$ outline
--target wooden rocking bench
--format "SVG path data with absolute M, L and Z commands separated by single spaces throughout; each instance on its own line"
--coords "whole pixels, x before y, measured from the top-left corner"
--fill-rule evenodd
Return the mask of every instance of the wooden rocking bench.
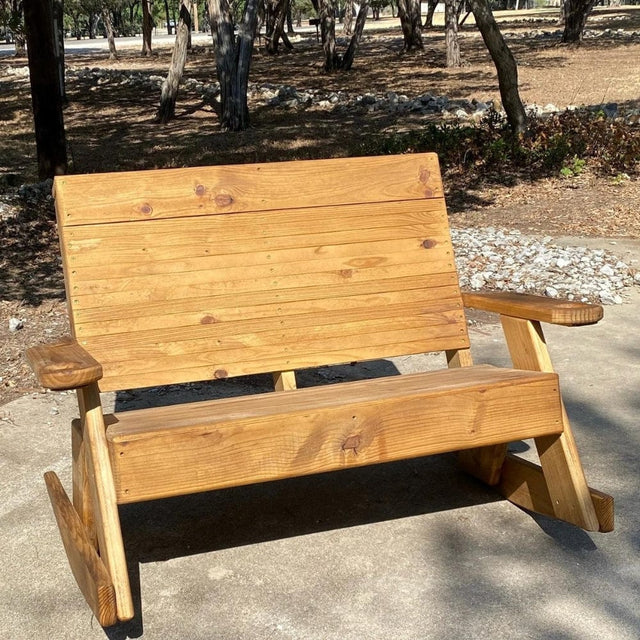
M 603 314 L 600 306 L 507 294 L 460 293 L 437 158 L 427 154 L 56 177 L 54 189 L 73 338 L 28 350 L 28 357 L 43 387 L 60 390 L 77 389 L 80 417 L 72 425 L 73 493 L 71 502 L 54 472 L 44 475 L 73 574 L 100 624 L 107 626 L 133 618 L 134 613 L 117 507 L 123 504 L 458 450 L 461 466 L 519 505 L 592 531 L 612 530 L 613 499 L 587 486 L 539 323 L 583 325 L 597 322 Z M 260 373 L 273 372 L 275 392 L 104 415 L 99 393 Z M 445 352 L 448 366 L 439 371 L 296 389 L 295 369 L 437 351 Z M 514 369 L 472 365 L 464 306 L 500 313 Z M 534 437 L 540 457 L 540 467 L 506 453 L 508 442 Z

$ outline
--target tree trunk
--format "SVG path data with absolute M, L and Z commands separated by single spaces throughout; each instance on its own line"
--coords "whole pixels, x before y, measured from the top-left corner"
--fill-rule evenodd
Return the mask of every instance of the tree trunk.
M 352 35 L 353 23 L 354 0 L 345 0 L 345 11 L 343 23 L 343 31 L 345 35 Z
M 398 0 L 398 12 L 400 19 L 404 40 L 403 51 L 408 52 L 417 49 L 423 49 L 421 16 L 420 9 L 420 0 Z
M 369 7 L 369 3 L 368 0 L 363 0 L 357 15 L 355 30 L 352 36 L 348 47 L 343 57 L 341 64 L 341 69 L 347 71 L 351 69 L 358 45 L 363 32 Z
M 247 88 L 250 65 L 257 22 L 258 0 L 247 0 L 243 20 L 240 26 L 237 41 L 234 39 L 233 22 L 228 0 L 208 0 L 208 6 L 216 58 L 217 75 L 221 90 L 221 126 L 223 130 L 237 131 L 246 129 L 249 125 L 249 115 L 247 103 Z
M 428 0 L 427 5 L 427 12 L 424 24 L 424 28 L 433 28 L 433 16 L 437 7 L 438 0 Z
M 196 33 L 200 30 L 198 10 L 198 5 L 197 0 L 193 0 L 192 5 L 192 22 L 193 26 L 192 28 Z
M 292 11 L 291 2 L 288 2 L 287 5 L 286 19 L 287 29 L 287 34 L 290 35 L 296 34 L 295 33 L 293 25 Z
M 277 54 L 280 40 L 282 40 L 287 48 L 292 49 L 294 48 L 285 32 L 284 27 L 287 14 L 290 4 L 289 0 L 266 0 L 265 5 L 266 49 L 268 53 L 272 55 Z
M 9 25 L 14 35 L 15 57 L 24 57 L 26 54 L 26 47 L 25 28 L 23 18 L 23 3 L 18 0 L 13 0 L 10 4 Z M 0 6 L 2 6 L 1 1 Z
M 502 103 L 510 126 L 515 135 L 526 131 L 527 121 L 526 114 L 519 95 L 517 66 L 515 60 L 498 27 L 487 0 L 471 0 L 471 6 L 475 20 L 496 67 Z
M 320 22 L 321 37 L 325 58 L 324 71 L 331 72 L 340 67 L 340 61 L 336 53 L 335 28 L 335 15 L 336 5 L 335 0 L 317 0 L 317 9 Z
M 25 0 L 24 7 L 26 37 L 28 44 L 28 55 L 38 163 L 38 174 L 42 180 L 66 173 L 67 165 L 66 143 L 60 91 L 58 70 L 55 57 L 52 10 L 50 0 Z
M 157 121 L 161 123 L 165 124 L 175 116 L 175 107 L 179 85 L 184 71 L 187 55 L 187 46 L 191 25 L 190 0 L 182 0 L 179 19 L 176 29 L 176 39 L 168 74 L 162 85 L 160 104 L 157 116 Z
M 144 56 L 149 56 L 152 52 L 152 36 L 153 22 L 151 12 L 151 0 L 141 0 L 143 12 L 142 29 L 142 37 L 143 41 L 141 55 Z
M 583 34 L 587 19 L 593 9 L 596 0 L 564 0 L 564 29 L 562 39 L 562 43 L 579 44 L 582 42 Z
M 58 79 L 62 104 L 67 104 L 67 100 L 65 84 L 65 63 L 64 40 L 64 9 L 62 0 L 54 0 L 52 4 L 54 36 L 54 47 L 58 72 Z
M 164 0 L 165 17 L 166 21 L 167 29 L 167 35 L 172 35 L 173 33 L 173 27 L 171 23 L 171 18 L 169 5 L 168 0 Z
M 456 0 L 445 0 L 445 33 L 446 55 L 446 67 L 461 67 L 460 51 L 458 37 L 458 25 L 457 20 L 458 16 Z M 464 0 L 458 0 L 461 2 Z
M 89 34 L 89 39 L 96 39 L 97 24 L 99 19 L 98 14 L 90 13 L 87 22 Z
M 102 11 L 102 18 L 106 33 L 108 42 L 109 50 L 109 59 L 113 60 L 117 59 L 117 54 L 115 42 L 115 37 L 113 25 L 109 9 L 105 6 L 103 6 Z

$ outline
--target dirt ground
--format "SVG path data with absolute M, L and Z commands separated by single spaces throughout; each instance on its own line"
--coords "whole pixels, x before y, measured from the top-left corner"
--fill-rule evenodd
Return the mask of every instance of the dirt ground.
M 113 83 L 101 83 L 69 73 L 67 87 L 69 103 L 64 112 L 71 167 L 76 173 L 338 156 L 346 155 L 364 138 L 423 126 L 425 116 L 357 112 L 340 114 L 324 111 L 251 108 L 252 127 L 243 133 L 220 133 L 214 104 L 187 90 L 180 93 L 176 119 L 164 127 L 154 123 L 159 93 Z M 37 388 L 22 355 L 26 346 L 63 335 L 68 329 L 51 200 L 24 192 L 18 197 L 18 186 L 36 182 L 36 159 L 28 80 L 6 72 L 8 68 L 24 68 L 27 60 L 2 56 L 0 63 L 0 280 L 0 405 Z M 598 10 L 589 20 L 588 28 L 600 34 L 576 49 L 561 45 L 553 12 L 513 12 L 501 26 L 519 63 L 521 97 L 528 104 L 565 106 L 616 103 L 620 109 L 640 109 L 640 7 Z M 272 57 L 258 51 L 253 60 L 251 81 L 307 89 L 323 89 L 360 94 L 393 91 L 415 97 L 427 93 L 455 99 L 498 100 L 495 69 L 473 25 L 464 26 L 461 39 L 464 67 L 452 70 L 444 68 L 444 37 L 440 31 L 425 32 L 425 52 L 401 56 L 401 33 L 398 27 L 379 29 L 370 24 L 351 72 L 327 76 L 321 70 L 321 52 L 313 34 L 306 34 L 295 42 L 295 51 Z M 558 177 L 507 185 L 489 182 L 472 187 L 451 179 L 449 203 L 452 225 L 517 228 L 535 234 L 640 238 L 640 182 L 636 176 L 596 176 L 588 171 L 572 179 Z M 169 65 L 170 48 L 157 47 L 155 56 L 143 60 L 136 51 L 121 51 L 118 61 L 109 61 L 105 55 L 67 54 L 68 69 L 117 68 L 164 76 Z M 211 83 L 216 75 L 210 47 L 199 46 L 189 56 L 185 77 Z M 24 321 L 22 330 L 8 331 L 10 318 Z

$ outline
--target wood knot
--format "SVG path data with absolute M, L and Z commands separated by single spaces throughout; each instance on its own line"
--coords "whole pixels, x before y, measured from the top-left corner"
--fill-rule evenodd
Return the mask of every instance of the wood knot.
M 214 378 L 217 379 L 224 379 L 228 377 L 228 372 L 224 369 L 217 369 L 214 373 Z
M 430 249 L 434 248 L 437 244 L 438 243 L 434 240 L 430 239 L 426 239 L 422 242 L 422 246 L 426 249 Z
M 140 213 L 145 216 L 151 216 L 153 212 L 153 208 L 147 203 L 144 203 L 140 206 L 139 211 Z
M 210 315 L 206 315 L 201 318 L 200 323 L 203 325 L 216 323 L 218 321 L 217 320 L 214 316 Z
M 233 197 L 229 194 L 224 194 L 222 193 L 215 196 L 214 200 L 217 206 L 222 207 L 226 207 L 230 206 L 234 202 Z
M 195 192 L 197 196 L 204 196 L 206 192 L 206 188 L 204 185 L 198 184 L 195 188 Z
M 344 269 L 339 272 L 342 277 L 346 279 L 351 278 L 353 274 L 353 270 L 351 269 Z
M 356 454 L 358 453 L 357 449 L 359 448 L 362 439 L 361 434 L 355 434 L 347 437 L 342 445 L 341 449 L 344 451 L 351 450 Z
M 431 175 L 429 170 L 423 167 L 424 168 L 420 168 L 419 173 L 419 179 L 421 183 L 427 184 L 429 180 Z

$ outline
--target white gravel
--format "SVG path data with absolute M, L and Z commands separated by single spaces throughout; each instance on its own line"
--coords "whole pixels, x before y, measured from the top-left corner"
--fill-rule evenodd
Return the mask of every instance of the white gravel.
M 537 238 L 525 235 L 518 231 L 506 231 L 489 227 L 481 229 L 452 229 L 452 238 L 462 287 L 474 290 L 486 289 L 545 295 L 549 297 L 620 305 L 624 300 L 623 296 L 626 288 L 640 284 L 640 273 L 609 251 L 578 246 L 558 246 L 551 237 Z

